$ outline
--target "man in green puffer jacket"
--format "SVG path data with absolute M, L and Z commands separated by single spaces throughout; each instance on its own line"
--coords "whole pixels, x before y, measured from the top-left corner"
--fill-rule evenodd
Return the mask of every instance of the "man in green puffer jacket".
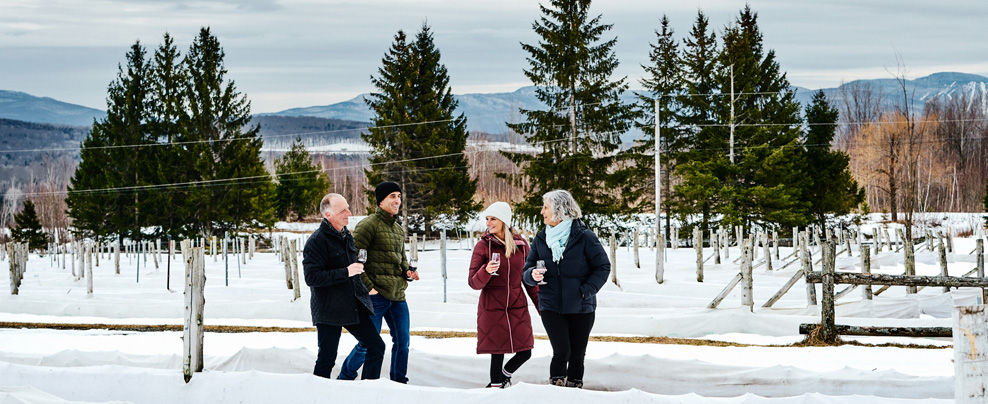
M 387 322 L 393 342 L 390 375 L 391 380 L 402 383 L 407 383 L 407 368 L 410 336 L 409 313 L 405 297 L 405 291 L 409 280 L 419 280 L 418 272 L 410 269 L 404 250 L 404 233 L 396 218 L 401 204 L 401 190 L 399 185 L 393 182 L 383 182 L 376 187 L 375 192 L 378 208 L 375 212 L 359 222 L 352 233 L 357 248 L 367 250 L 367 258 L 362 279 L 370 295 L 374 308 L 374 314 L 371 319 L 379 332 L 383 321 Z M 339 375 L 339 379 L 352 380 L 356 378 L 358 369 L 363 365 L 367 349 L 359 342 L 343 363 Z

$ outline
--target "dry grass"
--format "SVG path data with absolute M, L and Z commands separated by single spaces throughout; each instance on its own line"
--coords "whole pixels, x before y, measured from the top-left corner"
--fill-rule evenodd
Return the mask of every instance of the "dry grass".
M 942 349 L 953 348 L 949 346 L 886 343 L 882 344 L 868 344 L 855 341 L 845 341 L 838 339 L 837 344 L 826 344 L 819 339 L 819 331 L 815 330 L 802 341 L 791 344 L 747 344 L 712 340 L 664 337 L 637 337 L 591 336 L 590 340 L 597 342 L 615 342 L 649 344 L 731 347 L 797 347 L 850 345 L 868 347 L 892 347 L 918 349 Z M 115 324 L 91 324 L 0 322 L 0 328 L 19 329 L 89 330 L 131 331 L 136 332 L 178 332 L 183 330 L 183 325 L 137 325 Z M 205 325 L 205 332 L 222 333 L 280 332 L 315 332 L 315 327 L 271 327 L 247 326 Z M 455 338 L 476 338 L 476 332 L 450 331 L 412 331 L 411 335 L 434 339 Z M 547 340 L 546 336 L 536 334 L 535 339 Z

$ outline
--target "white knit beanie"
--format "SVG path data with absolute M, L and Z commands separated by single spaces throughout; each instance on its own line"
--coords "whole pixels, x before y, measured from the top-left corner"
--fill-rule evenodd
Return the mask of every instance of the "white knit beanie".
M 481 219 L 485 219 L 487 217 L 495 217 L 504 223 L 505 227 L 510 227 L 512 222 L 512 211 L 510 206 L 504 202 L 495 202 L 488 207 L 481 215 Z

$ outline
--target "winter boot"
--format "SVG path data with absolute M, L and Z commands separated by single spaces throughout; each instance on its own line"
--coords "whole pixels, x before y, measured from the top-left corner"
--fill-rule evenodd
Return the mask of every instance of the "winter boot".
M 560 386 L 565 386 L 566 382 L 565 381 L 565 377 L 551 377 L 550 379 L 550 383 L 551 385 Z
M 566 383 L 566 387 L 571 387 L 575 388 L 582 389 L 583 385 L 583 384 L 582 380 L 567 380 Z

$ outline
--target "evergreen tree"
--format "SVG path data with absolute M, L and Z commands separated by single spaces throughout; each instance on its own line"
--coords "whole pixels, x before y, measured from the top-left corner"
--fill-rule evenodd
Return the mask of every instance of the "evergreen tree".
M 526 121 L 507 125 L 513 130 L 526 136 L 528 143 L 541 150 L 537 155 L 504 152 L 503 154 L 522 168 L 522 176 L 514 179 L 524 182 L 528 196 L 515 209 L 523 216 L 535 216 L 542 206 L 541 195 L 550 190 L 563 189 L 570 191 L 584 212 L 592 214 L 613 214 L 626 211 L 628 206 L 617 190 L 622 180 L 627 180 L 627 176 L 614 174 L 619 162 L 620 135 L 628 131 L 632 125 L 633 113 L 631 106 L 622 104 L 619 98 L 628 87 L 624 78 L 614 81 L 610 78 L 619 63 L 614 53 L 616 38 L 600 41 L 601 36 L 611 29 L 611 25 L 600 23 L 600 16 L 591 18 L 589 14 L 590 0 L 552 0 L 549 7 L 540 5 L 542 16 L 532 26 L 540 41 L 536 44 L 521 44 L 528 55 L 529 68 L 524 72 L 536 88 L 536 97 L 546 106 L 546 110 L 519 110 Z
M 316 213 L 321 199 L 330 186 L 330 182 L 327 175 L 312 160 L 300 137 L 296 139 L 290 150 L 282 158 L 275 161 L 275 169 L 278 180 L 275 191 L 275 213 L 278 218 L 290 217 L 299 220 L 310 214 Z
M 676 161 L 674 157 L 686 147 L 685 133 L 679 125 L 679 108 L 681 101 L 679 95 L 683 90 L 683 79 L 680 67 L 682 63 L 678 54 L 678 48 L 668 17 L 664 15 L 660 21 L 661 29 L 656 31 L 657 43 L 651 45 L 650 60 L 652 64 L 642 66 L 647 75 L 639 81 L 648 93 L 637 94 L 638 102 L 636 106 L 639 119 L 636 123 L 644 135 L 627 151 L 635 159 L 630 175 L 624 182 L 626 189 L 624 193 L 626 200 L 641 211 L 651 211 L 654 205 L 655 187 L 655 157 L 656 103 L 658 105 L 662 174 L 662 189 L 665 201 L 665 209 L 668 214 L 668 196 L 671 184 L 670 177 Z M 665 235 L 669 232 L 669 217 L 667 213 Z
M 839 115 L 838 110 L 830 104 L 822 90 L 815 93 L 811 104 L 806 109 L 807 128 L 805 141 L 807 166 L 805 170 L 810 182 L 808 195 L 804 199 L 810 204 L 810 211 L 819 225 L 824 226 L 826 222 L 826 214 L 844 215 L 864 201 L 865 194 L 852 177 L 849 166 L 849 156 L 843 151 L 830 149 L 834 138 Z
M 781 72 L 773 51 L 764 52 L 762 42 L 762 35 L 757 25 L 757 15 L 746 5 L 734 24 L 725 29 L 722 49 L 718 57 L 718 68 L 714 75 L 721 96 L 713 98 L 712 110 L 722 126 L 714 126 L 708 131 L 702 131 L 697 143 L 700 148 L 722 151 L 720 157 L 713 160 L 712 172 L 720 181 L 716 211 L 727 225 L 775 225 L 790 226 L 806 223 L 809 219 L 806 203 L 801 198 L 807 185 L 800 169 L 804 166 L 800 145 L 799 108 L 785 75 Z
M 100 237 L 110 235 L 142 239 L 141 229 L 146 225 L 148 216 L 140 216 L 140 187 L 146 184 L 150 158 L 149 153 L 150 148 L 139 146 L 151 142 L 147 134 L 148 105 L 147 84 L 148 67 L 143 46 L 137 41 L 127 54 L 127 68 L 119 67 L 117 77 L 108 87 L 107 116 L 96 123 L 83 143 L 81 153 L 82 160 L 71 180 L 67 202 L 76 229 L 82 233 Z
M 414 42 L 409 42 L 404 32 L 399 30 L 378 71 L 378 76 L 370 78 L 378 91 L 366 99 L 374 114 L 370 131 L 361 136 L 372 148 L 371 169 L 366 172 L 371 186 L 383 181 L 393 181 L 401 185 L 404 199 L 402 206 L 405 226 L 410 222 L 423 225 L 427 233 L 438 215 L 450 215 L 457 221 L 464 220 L 480 207 L 472 199 L 476 189 L 476 181 L 470 179 L 466 169 L 467 162 L 463 154 L 468 136 L 465 116 L 453 116 L 457 103 L 451 92 L 447 70 L 440 60 L 440 52 L 435 46 L 430 28 L 425 24 L 416 36 Z
M 683 131 L 681 138 L 684 143 L 683 149 L 672 156 L 677 162 L 675 173 L 680 177 L 680 184 L 670 190 L 667 202 L 671 212 L 677 215 L 683 223 L 689 223 L 689 216 L 699 215 L 701 228 L 706 230 L 715 205 L 718 201 L 719 179 L 714 173 L 714 167 L 718 165 L 717 161 L 726 157 L 705 142 L 712 137 L 708 134 L 714 129 L 715 120 L 711 112 L 716 85 L 714 75 L 718 51 L 715 33 L 710 31 L 708 18 L 699 10 L 688 38 L 684 39 L 684 46 L 681 58 L 684 90 L 677 118 Z
M 207 236 L 252 226 L 270 226 L 274 220 L 274 210 L 271 202 L 274 186 L 260 156 L 262 141 L 258 126 L 248 127 L 250 120 L 250 104 L 246 97 L 238 92 L 233 81 L 226 82 L 223 60 L 225 54 L 216 37 L 212 35 L 209 28 L 202 28 L 190 48 L 185 58 L 188 80 L 185 90 L 188 103 L 188 123 L 179 140 L 201 142 L 188 145 L 200 184 L 189 192 L 189 206 L 195 206 L 191 219 L 198 231 Z
M 186 111 L 187 105 L 185 87 L 188 80 L 188 75 L 179 52 L 170 34 L 165 33 L 162 43 L 155 52 L 150 69 L 149 92 L 150 115 L 149 130 L 152 139 L 161 146 L 153 148 L 152 168 L 149 172 L 149 182 L 160 186 L 149 193 L 141 209 L 152 216 L 150 223 L 158 230 L 154 237 L 169 236 L 174 239 L 195 237 L 196 232 L 189 220 L 191 210 L 196 207 L 189 206 L 187 189 L 180 186 L 171 186 L 167 184 L 185 184 L 197 177 L 190 162 L 195 160 L 188 146 L 175 143 L 181 139 L 189 139 L 186 129 L 188 123 Z
M 43 230 L 42 226 L 36 212 L 34 203 L 30 200 L 25 200 L 23 210 L 14 216 L 15 227 L 11 229 L 11 234 L 14 241 L 21 243 L 27 243 L 30 250 L 39 250 L 45 248 L 47 243 L 47 237 Z
M 400 29 L 395 36 L 394 41 L 382 60 L 382 65 L 378 70 L 378 76 L 370 79 L 379 92 L 370 94 L 366 101 L 367 105 L 374 111 L 369 131 L 360 135 L 372 150 L 369 160 L 370 168 L 365 171 L 371 187 L 368 191 L 370 214 L 376 209 L 373 187 L 384 181 L 392 181 L 401 185 L 403 192 L 403 216 L 407 217 L 407 205 L 412 204 L 408 196 L 415 193 L 410 176 L 421 173 L 411 165 L 417 162 L 409 159 L 410 149 L 413 145 L 411 134 L 407 129 L 413 126 L 414 122 L 409 104 L 409 95 L 413 92 L 412 83 L 416 80 L 418 72 L 412 45 L 407 42 L 406 34 Z M 421 201 L 415 201 L 416 206 L 421 206 Z

